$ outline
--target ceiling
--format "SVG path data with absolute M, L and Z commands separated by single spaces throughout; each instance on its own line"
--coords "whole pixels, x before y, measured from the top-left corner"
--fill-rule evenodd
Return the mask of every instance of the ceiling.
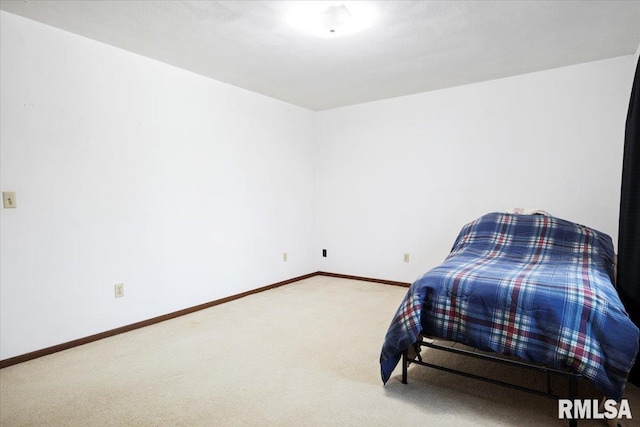
M 0 0 L 0 9 L 19 15 L 164 62 L 224 82 L 316 111 L 467 84 L 635 53 L 640 41 L 640 1 L 368 1 L 378 17 L 368 29 L 347 36 L 322 38 L 304 33 L 287 21 L 288 10 L 301 2 L 273 1 L 214 1 Z M 334 2 L 351 8 L 353 2 Z

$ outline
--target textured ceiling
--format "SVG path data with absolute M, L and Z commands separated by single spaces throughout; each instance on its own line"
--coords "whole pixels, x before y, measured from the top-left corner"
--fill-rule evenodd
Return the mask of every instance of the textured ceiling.
M 368 2 L 377 12 L 377 19 L 368 30 L 339 38 L 320 38 L 302 33 L 286 21 L 288 10 L 299 2 L 271 1 L 73 1 L 1 0 L 1 9 L 225 82 L 316 111 L 510 76 L 634 53 L 640 42 L 640 1 L 390 1 Z

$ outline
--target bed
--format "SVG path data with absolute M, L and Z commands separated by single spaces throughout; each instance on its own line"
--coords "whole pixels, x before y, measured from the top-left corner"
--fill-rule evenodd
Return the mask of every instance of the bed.
M 614 269 L 614 252 L 611 238 L 605 234 L 584 226 L 544 214 L 526 215 L 494 212 L 483 216 L 465 225 L 460 232 L 449 255 L 443 263 L 429 271 L 412 284 L 399 307 L 387 332 L 380 358 L 382 381 L 386 383 L 401 358 L 422 341 L 422 336 L 441 338 L 485 351 L 515 357 L 534 366 L 543 366 L 552 371 L 565 372 L 589 379 L 606 398 L 620 401 L 628 375 L 638 351 L 638 329 L 630 320 L 613 285 Z M 406 381 L 406 364 L 403 358 L 403 382 Z

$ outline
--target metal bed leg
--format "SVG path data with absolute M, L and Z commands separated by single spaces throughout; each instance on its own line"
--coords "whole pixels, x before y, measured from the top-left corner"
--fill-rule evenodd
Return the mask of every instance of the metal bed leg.
M 577 380 L 574 376 L 569 379 L 569 397 L 572 402 L 574 402 L 577 396 Z M 569 422 L 569 426 L 572 427 L 577 427 L 578 423 L 579 422 L 575 419 L 571 419 Z
M 402 382 L 403 384 L 407 384 L 407 375 L 408 353 L 408 349 L 405 349 L 402 354 Z

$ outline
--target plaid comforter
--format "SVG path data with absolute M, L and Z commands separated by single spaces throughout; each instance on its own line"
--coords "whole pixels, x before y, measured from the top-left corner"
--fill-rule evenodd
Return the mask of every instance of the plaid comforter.
M 558 368 L 568 368 L 592 380 L 596 388 L 608 398 L 619 400 L 638 349 L 639 330 L 630 320 L 612 284 L 614 251 L 610 236 L 586 227 L 546 215 L 521 215 L 490 213 L 464 226 L 446 260 L 414 282 L 401 304 L 387 333 L 380 358 L 382 379 L 386 383 L 405 349 L 418 340 L 419 334 L 438 337 L 486 350 L 519 357 L 528 361 Z

